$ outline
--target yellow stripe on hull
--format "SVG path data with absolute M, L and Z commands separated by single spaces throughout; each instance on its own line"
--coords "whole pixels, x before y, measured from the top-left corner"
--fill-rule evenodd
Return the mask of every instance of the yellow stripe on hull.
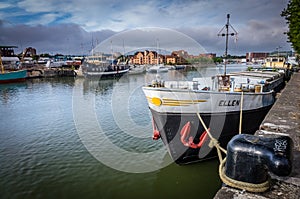
M 148 102 L 157 106 L 162 106 L 160 105 L 169 106 L 187 106 L 200 103 L 203 102 L 207 102 L 207 100 L 181 100 L 165 98 L 162 99 L 155 97 L 152 98 L 147 96 L 146 99 L 147 97 Z

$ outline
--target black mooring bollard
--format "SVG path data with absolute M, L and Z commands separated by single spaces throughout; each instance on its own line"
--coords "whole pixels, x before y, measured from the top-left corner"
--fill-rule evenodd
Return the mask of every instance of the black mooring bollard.
M 286 136 L 279 136 L 275 138 L 268 138 L 257 136 L 245 134 L 240 134 L 233 137 L 227 146 L 227 156 L 225 168 L 225 172 L 226 176 L 232 179 L 239 181 L 256 184 L 262 183 L 268 180 L 268 171 L 269 171 L 279 176 L 286 176 L 290 174 L 292 169 L 292 153 L 293 143 L 290 137 Z

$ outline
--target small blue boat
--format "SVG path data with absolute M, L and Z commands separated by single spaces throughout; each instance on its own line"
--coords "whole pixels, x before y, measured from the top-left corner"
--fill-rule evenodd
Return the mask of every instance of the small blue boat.
M 0 73 L 0 84 L 5 83 L 9 83 L 16 82 L 25 81 L 25 80 L 27 76 L 27 70 L 20 70 L 18 71 L 12 71 L 1 73 L 1 70 Z

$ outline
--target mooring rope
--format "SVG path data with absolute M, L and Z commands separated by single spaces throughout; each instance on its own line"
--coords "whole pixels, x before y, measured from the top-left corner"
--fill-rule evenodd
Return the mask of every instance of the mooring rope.
M 262 183 L 258 184 L 250 183 L 236 180 L 229 177 L 225 174 L 225 165 L 226 159 L 225 157 L 221 163 L 220 162 L 219 169 L 219 175 L 223 183 L 227 184 L 228 186 L 240 189 L 246 190 L 250 192 L 264 192 L 269 189 L 270 184 L 269 179 L 266 181 Z
M 243 91 L 241 95 L 241 100 L 240 113 L 239 128 L 239 134 L 241 134 L 242 130 L 242 119 L 243 105 Z
M 236 180 L 229 177 L 225 175 L 225 170 L 226 156 L 223 160 L 221 151 L 227 155 L 227 151 L 223 148 L 220 145 L 217 139 L 214 138 L 209 130 L 205 124 L 199 112 L 197 107 L 194 108 L 196 108 L 196 113 L 200 121 L 211 140 L 209 144 L 210 149 L 211 148 L 216 147 L 219 160 L 220 163 L 219 168 L 219 174 L 221 181 L 229 186 L 240 189 L 245 190 L 252 192 L 263 192 L 269 189 L 270 183 L 269 184 L 269 179 L 265 182 L 258 184 L 250 183 Z M 241 97 L 240 117 L 239 134 L 241 134 L 242 113 L 243 99 L 243 91 Z M 192 97 L 190 91 L 189 93 L 192 101 L 194 101 Z M 196 106 L 196 103 L 192 103 L 195 105 Z
M 202 119 L 202 118 L 199 113 L 197 108 L 197 112 L 196 113 L 202 125 L 209 136 L 211 140 L 209 144 L 210 149 L 211 148 L 216 147 L 218 153 L 218 157 L 220 162 L 222 161 L 222 156 L 221 151 L 225 153 L 226 155 L 227 153 L 227 152 L 224 148 L 223 149 L 220 145 L 217 139 L 214 138 L 211 134 L 209 130 Z

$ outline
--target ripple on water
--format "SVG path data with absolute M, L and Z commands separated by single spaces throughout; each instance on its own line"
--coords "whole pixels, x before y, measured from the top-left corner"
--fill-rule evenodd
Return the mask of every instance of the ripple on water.
M 152 132 L 150 113 L 141 87 L 145 82 L 145 75 L 132 77 L 128 76 L 124 80 L 103 81 L 71 78 L 30 80 L 21 85 L 0 86 L 0 170 L 0 181 L 1 197 L 8 198 L 106 198 L 146 197 L 153 198 L 158 196 L 167 197 L 182 197 L 186 195 L 186 190 L 197 190 L 197 192 L 209 192 L 206 198 L 214 194 L 220 184 L 217 175 L 217 164 L 213 162 L 203 166 L 183 167 L 172 164 L 167 167 L 159 169 L 153 172 L 137 174 L 118 171 L 100 162 L 89 152 L 78 134 L 73 118 L 72 102 L 73 88 L 79 88 L 83 98 L 87 100 L 92 95 L 95 100 L 95 110 L 98 121 L 105 136 L 116 146 L 125 151 L 140 154 L 153 152 L 163 147 L 161 140 L 155 141 L 151 140 Z M 140 162 L 132 163 L 131 159 L 126 156 L 121 160 L 114 157 L 109 147 L 103 154 L 122 167 L 130 163 L 144 165 L 153 159 L 158 161 L 155 155 L 143 156 Z M 127 120 L 122 123 L 122 118 L 116 118 L 123 107 L 113 106 L 114 92 L 125 99 Z M 97 131 L 94 124 L 88 122 L 81 128 L 88 135 Z M 95 144 L 95 149 L 102 145 L 101 140 Z M 114 90 L 117 83 L 121 90 Z M 167 159 L 170 157 L 166 154 L 161 154 Z M 190 197 L 199 196 L 193 192 Z M 125 95 L 128 90 L 131 95 Z M 82 107 L 88 107 L 83 102 Z M 82 113 L 81 117 L 88 117 Z M 193 179 L 192 183 L 189 179 Z

